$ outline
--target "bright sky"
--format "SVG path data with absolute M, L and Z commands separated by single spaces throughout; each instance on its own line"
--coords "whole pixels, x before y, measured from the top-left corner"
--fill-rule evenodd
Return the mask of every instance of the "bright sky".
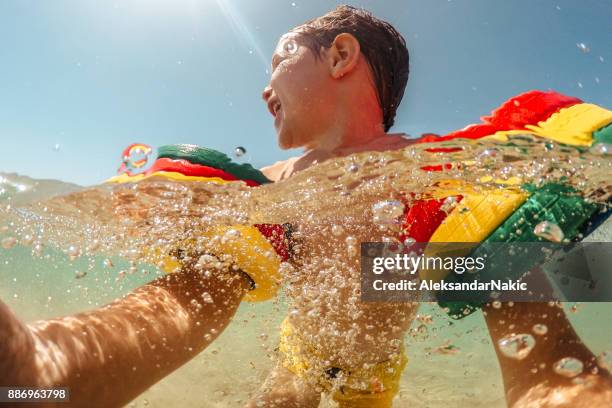
M 278 149 L 272 119 L 260 98 L 262 88 L 267 84 L 269 59 L 279 36 L 295 25 L 334 8 L 338 2 L 321 0 L 58 0 L 50 1 L 4 0 L 0 2 L 0 171 L 16 172 L 38 178 L 52 178 L 84 184 L 95 184 L 116 173 L 122 149 L 134 141 L 156 146 L 175 143 L 195 143 L 231 154 L 236 146 L 244 146 L 248 152 L 246 159 L 259 167 L 298 153 Z M 552 89 L 612 108 L 612 31 L 609 20 L 612 13 L 612 0 L 407 0 L 385 1 L 363 0 L 351 4 L 364 7 L 394 24 L 407 40 L 411 54 L 411 76 L 394 131 L 417 135 L 427 132 L 445 133 L 473 122 L 512 95 L 531 89 Z

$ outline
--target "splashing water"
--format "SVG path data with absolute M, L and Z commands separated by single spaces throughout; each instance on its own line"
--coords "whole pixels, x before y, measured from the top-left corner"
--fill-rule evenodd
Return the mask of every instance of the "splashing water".
M 439 142 L 436 147 L 455 147 L 460 143 L 461 149 L 441 156 L 427 151 L 431 144 L 413 145 L 403 150 L 380 153 L 364 153 L 325 162 L 295 175 L 287 181 L 251 188 L 239 183 L 220 185 L 199 182 L 174 182 L 154 177 L 135 184 L 105 185 L 25 205 L 14 205 L 15 199 L 6 201 L 12 208 L 0 207 L 0 225 L 11 225 L 10 235 L 38 256 L 75 256 L 73 270 L 88 271 L 82 278 L 70 280 L 77 286 L 96 277 L 88 267 L 90 262 L 109 275 L 106 284 L 121 289 L 130 276 L 127 272 L 146 266 L 153 270 L 152 278 L 162 274 L 146 255 L 156 252 L 171 253 L 181 242 L 190 241 L 196 252 L 207 253 L 208 243 L 200 233 L 213 225 L 248 225 L 258 223 L 292 223 L 300 268 L 284 263 L 281 268 L 291 322 L 319 352 L 333 357 L 337 365 L 358 366 L 374 361 L 384 361 L 397 351 L 416 313 L 416 304 L 361 303 L 360 299 L 359 242 L 380 242 L 390 234 L 379 226 L 395 225 L 410 200 L 427 194 L 428 186 L 447 180 L 457 180 L 472 184 L 474 189 L 507 188 L 507 181 L 519 173 L 523 181 L 537 186 L 565 178 L 593 202 L 606 203 L 612 190 L 609 175 L 611 164 L 609 157 L 558 145 L 551 149 L 545 140 L 525 135 L 506 144 L 491 140 Z M 515 334 L 498 345 L 507 358 L 524 359 L 534 347 L 535 339 L 529 334 Z M 216 258 L 203 255 L 193 261 L 203 274 Z M 437 166 L 452 162 L 451 168 L 441 172 L 423 171 L 423 166 Z M 206 304 L 217 295 L 211 292 L 194 300 L 200 305 Z M 235 232 L 217 238 L 236 239 Z M 525 152 L 538 152 L 538 161 Z M 457 203 L 448 201 L 449 210 Z M 321 365 L 321 361 L 312 361 L 313 366 Z

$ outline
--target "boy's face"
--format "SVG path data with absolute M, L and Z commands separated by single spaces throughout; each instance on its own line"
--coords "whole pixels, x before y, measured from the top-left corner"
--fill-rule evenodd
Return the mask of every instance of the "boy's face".
M 272 72 L 269 84 L 265 89 L 262 96 L 267 105 L 270 112 L 275 118 L 274 123 L 278 138 L 278 145 L 284 149 L 303 147 L 315 147 L 318 143 L 317 138 L 324 134 L 333 124 L 333 111 L 334 105 L 332 95 L 333 79 L 330 74 L 328 60 L 324 49 L 321 54 L 321 58 L 317 60 L 312 51 L 301 42 L 298 34 L 293 31 L 281 37 L 272 58 Z

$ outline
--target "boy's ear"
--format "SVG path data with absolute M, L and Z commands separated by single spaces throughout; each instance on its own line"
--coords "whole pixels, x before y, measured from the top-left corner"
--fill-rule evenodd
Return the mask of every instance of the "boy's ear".
M 330 73 L 334 79 L 339 79 L 351 72 L 358 63 L 360 55 L 360 45 L 358 40 L 352 35 L 348 33 L 342 33 L 336 36 L 331 46 L 328 50 L 328 54 L 330 65 Z

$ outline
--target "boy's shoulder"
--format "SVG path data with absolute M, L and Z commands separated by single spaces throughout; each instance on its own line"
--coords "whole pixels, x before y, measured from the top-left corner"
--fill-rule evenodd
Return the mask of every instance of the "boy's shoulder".
M 271 165 L 263 167 L 259 170 L 269 179 L 275 182 L 283 180 L 291 176 L 294 171 L 294 164 L 298 161 L 300 157 L 293 157 L 285 160 L 278 161 Z

